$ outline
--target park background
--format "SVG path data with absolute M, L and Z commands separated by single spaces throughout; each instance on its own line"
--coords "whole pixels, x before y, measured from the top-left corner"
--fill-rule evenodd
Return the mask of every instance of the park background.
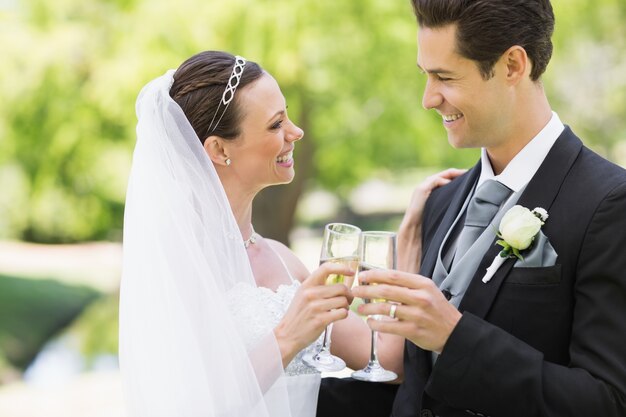
M 286 97 L 292 119 L 306 131 L 305 139 L 296 146 L 296 180 L 290 185 L 266 189 L 256 202 L 254 223 L 258 232 L 289 244 L 311 268 L 315 266 L 322 226 L 329 221 L 348 221 L 367 229 L 396 229 L 414 186 L 424 177 L 446 166 L 469 167 L 477 160 L 477 150 L 454 150 L 448 145 L 439 115 L 420 107 L 425 78 L 416 68 L 416 23 L 408 0 L 107 0 L 0 0 L 0 415 L 10 417 L 124 416 L 117 366 L 117 302 L 120 273 L 124 197 L 135 137 L 134 99 L 142 86 L 197 52 L 209 49 L 227 50 L 258 62 L 278 80 Z M 593 150 L 626 167 L 626 0 L 553 0 L 556 22 L 553 59 L 543 80 L 554 110 Z

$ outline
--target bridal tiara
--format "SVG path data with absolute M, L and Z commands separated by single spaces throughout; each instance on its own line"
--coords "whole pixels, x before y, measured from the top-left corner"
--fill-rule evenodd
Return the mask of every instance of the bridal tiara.
M 229 105 L 234 98 L 235 92 L 240 82 L 247 60 L 240 56 L 235 56 L 235 63 L 226 87 L 213 117 L 209 126 L 209 133 L 212 133 L 216 129 L 224 115 Z M 213 124 L 218 113 L 222 107 L 221 114 L 213 126 Z

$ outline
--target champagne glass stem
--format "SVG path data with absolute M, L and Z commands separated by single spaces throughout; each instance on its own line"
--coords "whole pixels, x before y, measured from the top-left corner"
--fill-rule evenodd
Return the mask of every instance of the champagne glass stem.
M 371 342 L 370 361 L 370 365 L 379 365 L 378 357 L 377 355 L 378 333 L 377 331 L 371 331 Z
M 331 336 L 333 327 L 333 323 L 330 323 L 326 328 L 324 335 L 322 347 L 320 351 L 320 353 L 322 352 L 326 352 L 330 353 L 331 340 Z
M 397 234 L 390 232 L 376 231 L 362 232 L 359 247 L 359 272 L 366 271 L 373 269 L 395 269 L 397 256 Z M 397 379 L 397 374 L 392 371 L 384 369 L 379 362 L 377 351 L 378 339 L 378 333 L 372 329 L 369 361 L 366 367 L 351 374 L 353 378 L 362 381 L 385 382 L 391 381 Z M 374 303 L 387 302 L 384 299 L 376 298 L 363 301 L 366 303 Z M 370 315 L 368 319 L 379 320 L 384 319 L 381 315 Z M 364 283 L 361 285 L 368 285 Z

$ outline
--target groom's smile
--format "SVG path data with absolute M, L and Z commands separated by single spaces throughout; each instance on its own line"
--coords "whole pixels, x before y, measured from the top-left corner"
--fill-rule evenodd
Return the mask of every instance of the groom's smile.
M 493 75 L 485 78 L 475 62 L 461 55 L 458 51 L 456 37 L 457 29 L 455 25 L 445 25 L 437 28 L 420 28 L 418 35 L 418 67 L 427 77 L 422 103 L 424 108 L 436 110 L 442 118 L 442 123 L 447 133 L 449 143 L 456 148 L 465 148 L 490 147 L 499 145 L 509 137 L 508 112 L 509 106 L 506 85 L 501 81 L 505 72 L 496 64 Z
M 459 113 L 455 114 L 441 114 L 443 121 L 444 127 L 448 130 L 453 128 L 462 122 L 462 118 L 464 117 L 462 113 Z
M 442 115 L 444 122 L 453 122 L 463 117 L 463 114 L 454 114 L 450 115 Z

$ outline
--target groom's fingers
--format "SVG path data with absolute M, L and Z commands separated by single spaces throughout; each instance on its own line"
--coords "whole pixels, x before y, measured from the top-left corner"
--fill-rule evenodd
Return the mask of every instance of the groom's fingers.
M 378 320 L 371 318 L 367 319 L 367 323 L 371 330 L 376 331 L 381 333 L 385 333 L 397 335 L 410 340 L 407 336 L 410 335 L 414 327 L 415 327 L 413 323 L 401 321 L 391 320 L 392 319 L 386 320 Z
M 392 307 L 393 304 L 388 302 L 376 302 L 372 303 L 362 304 L 358 306 L 358 314 L 365 316 L 374 316 L 378 315 L 383 316 L 390 316 Z M 396 304 L 396 307 L 394 313 L 394 318 L 400 319 L 400 308 L 405 309 L 408 307 L 405 305 L 400 305 Z M 402 317 L 406 319 L 408 317 Z
M 450 304 L 439 290 L 435 287 L 416 289 L 410 289 L 399 287 L 393 287 L 386 284 L 359 288 L 359 296 L 365 295 L 374 300 L 384 298 L 390 301 L 400 302 L 402 304 L 395 304 L 388 302 L 378 302 L 360 305 L 358 309 L 359 314 L 373 316 L 379 315 L 386 316 L 393 316 L 396 320 L 384 319 L 379 322 L 370 320 L 368 322 L 372 330 L 399 335 L 411 341 L 418 346 L 428 350 L 440 351 L 460 319 L 461 314 L 454 305 Z
M 413 289 L 418 289 L 427 288 L 434 285 L 433 284 L 432 280 L 421 275 L 396 270 L 378 269 L 374 269 L 360 273 L 358 277 L 359 282 L 366 284 L 386 284 Z
M 352 292 L 355 297 L 366 299 L 383 299 L 407 305 L 415 305 L 425 307 L 431 304 L 440 297 L 443 298 L 442 294 L 436 287 L 428 288 L 414 289 L 384 284 L 377 285 L 360 286 L 353 289 Z

